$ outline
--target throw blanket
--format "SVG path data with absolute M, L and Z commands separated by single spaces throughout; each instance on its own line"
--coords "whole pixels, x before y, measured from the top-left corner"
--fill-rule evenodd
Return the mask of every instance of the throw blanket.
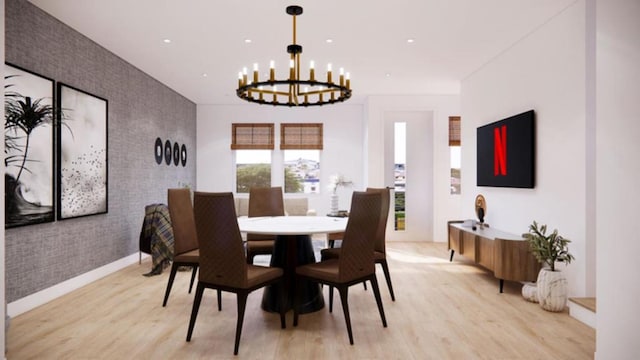
M 173 259 L 174 243 L 174 236 L 169 211 L 167 205 L 163 204 L 153 204 L 145 206 L 145 215 L 142 227 L 141 236 L 150 241 L 150 247 L 152 259 L 152 271 L 143 275 L 148 276 L 161 274 L 164 268 L 168 266 Z

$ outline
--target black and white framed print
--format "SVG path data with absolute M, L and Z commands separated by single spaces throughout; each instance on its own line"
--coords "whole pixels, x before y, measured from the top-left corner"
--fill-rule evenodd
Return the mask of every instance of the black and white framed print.
M 104 99 L 62 83 L 58 83 L 58 112 L 60 123 L 58 127 L 58 219 L 66 219 L 108 212 L 108 137 L 108 101 Z
M 50 79 L 14 65 L 5 64 L 4 73 L 4 92 L 5 120 L 4 133 L 5 149 L 4 154 L 5 168 L 5 228 L 48 222 L 54 221 L 54 180 L 53 176 L 54 159 L 53 154 L 55 113 L 54 108 L 54 81 Z

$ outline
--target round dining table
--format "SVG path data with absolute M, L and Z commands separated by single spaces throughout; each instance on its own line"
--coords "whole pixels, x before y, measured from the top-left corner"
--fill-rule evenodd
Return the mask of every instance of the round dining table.
M 263 310 L 273 312 L 279 312 L 281 305 L 287 310 L 292 309 L 294 294 L 298 291 L 300 298 L 300 313 L 307 313 L 317 311 L 324 307 L 324 301 L 319 284 L 306 281 L 295 281 L 295 267 L 316 261 L 310 235 L 329 233 L 344 232 L 347 224 L 347 218 L 323 216 L 284 216 L 262 217 L 243 217 L 237 218 L 240 232 L 267 235 L 275 235 L 276 239 L 274 248 L 269 266 L 282 268 L 284 273 L 285 299 L 286 303 L 282 303 L 279 293 L 278 285 L 271 285 L 265 288 L 262 301 Z

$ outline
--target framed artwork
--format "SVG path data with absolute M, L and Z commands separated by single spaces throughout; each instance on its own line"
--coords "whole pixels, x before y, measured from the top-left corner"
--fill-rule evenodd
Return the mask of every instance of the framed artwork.
M 57 127 L 59 141 L 57 145 L 58 163 L 58 219 L 66 219 L 104 213 L 108 213 L 108 137 L 108 101 L 104 99 L 62 83 L 58 83 L 58 117 L 61 125 Z
M 4 70 L 4 91 L 5 121 L 4 132 L 5 150 L 4 155 L 5 169 L 5 229 L 20 226 L 54 221 L 54 204 L 53 153 L 55 116 L 54 107 L 54 81 L 25 69 L 6 63 Z

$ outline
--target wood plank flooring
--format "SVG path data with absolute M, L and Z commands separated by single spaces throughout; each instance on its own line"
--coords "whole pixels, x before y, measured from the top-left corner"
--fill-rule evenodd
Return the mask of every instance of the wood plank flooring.
M 350 289 L 349 298 L 355 345 L 350 346 L 337 293 L 333 313 L 328 313 L 328 306 L 321 311 L 300 316 L 299 327 L 292 327 L 292 312 L 287 313 L 287 329 L 280 329 L 278 315 L 260 310 L 261 290 L 252 293 L 249 297 L 238 357 L 233 356 L 236 315 L 236 303 L 234 294 L 223 293 L 223 311 L 217 311 L 214 291 L 206 290 L 191 342 L 185 342 L 193 295 L 187 293 L 190 272 L 179 272 L 166 308 L 161 306 L 169 271 L 151 278 L 141 276 L 150 269 L 149 261 L 131 266 L 13 319 L 8 334 L 7 359 L 260 359 L 592 359 L 595 351 L 595 330 L 570 317 L 567 312 L 549 313 L 522 298 L 519 284 L 506 281 L 503 295 L 498 292 L 498 281 L 489 273 L 458 256 L 450 263 L 445 243 L 389 243 L 387 247 L 396 302 L 391 301 L 381 269 L 377 272 L 389 328 L 383 329 L 372 292 L 356 285 Z M 325 300 L 329 290 L 325 287 Z

